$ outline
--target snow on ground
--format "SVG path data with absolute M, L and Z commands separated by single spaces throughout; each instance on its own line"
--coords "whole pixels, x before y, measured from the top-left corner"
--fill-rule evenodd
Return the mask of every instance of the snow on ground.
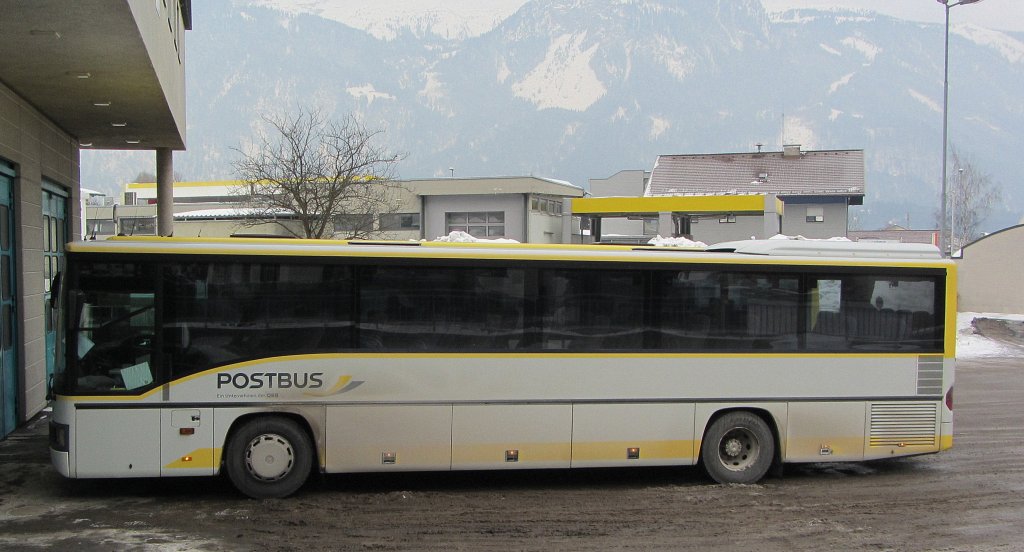
M 440 236 L 431 241 L 440 242 L 469 243 L 507 243 L 512 244 L 521 243 L 515 240 L 501 238 L 491 239 L 477 238 L 465 232 L 459 231 L 453 231 L 445 236 Z
M 993 339 L 975 333 L 971 323 L 977 318 L 987 318 L 1016 321 L 1024 321 L 1024 315 L 1020 314 L 988 313 L 960 312 L 957 319 L 957 335 L 956 354 L 957 358 L 1006 357 L 1020 356 L 1020 349 L 997 341 Z

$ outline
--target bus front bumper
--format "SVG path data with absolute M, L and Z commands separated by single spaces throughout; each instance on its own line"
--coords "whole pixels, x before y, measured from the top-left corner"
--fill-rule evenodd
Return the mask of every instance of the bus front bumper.
M 62 475 L 66 477 L 72 477 L 70 466 L 69 441 L 69 426 L 51 420 L 49 424 L 49 446 L 51 462 L 55 469 Z

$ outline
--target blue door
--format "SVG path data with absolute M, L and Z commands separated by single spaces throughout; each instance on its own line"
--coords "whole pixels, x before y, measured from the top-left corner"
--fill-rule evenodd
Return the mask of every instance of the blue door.
M 56 356 L 56 329 L 53 325 L 54 319 L 51 312 L 53 280 L 63 271 L 65 245 L 68 238 L 68 202 L 67 191 L 44 180 L 42 193 L 43 237 L 43 274 L 45 334 L 46 380 L 50 384 L 54 371 Z
M 14 227 L 13 201 L 12 197 L 15 173 L 13 167 L 0 159 L 0 439 L 13 431 L 17 424 L 18 369 L 15 343 L 16 319 L 14 308 L 15 304 Z

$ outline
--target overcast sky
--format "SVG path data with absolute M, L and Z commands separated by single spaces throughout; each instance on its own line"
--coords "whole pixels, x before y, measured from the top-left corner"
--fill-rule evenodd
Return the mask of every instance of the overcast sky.
M 936 0 L 761 0 L 769 12 L 799 7 L 812 7 L 817 8 L 840 7 L 855 9 L 866 9 L 910 20 L 943 23 L 945 15 L 945 7 Z M 1024 31 L 1024 0 L 985 0 L 979 3 L 951 8 L 950 24 L 971 23 L 994 29 Z

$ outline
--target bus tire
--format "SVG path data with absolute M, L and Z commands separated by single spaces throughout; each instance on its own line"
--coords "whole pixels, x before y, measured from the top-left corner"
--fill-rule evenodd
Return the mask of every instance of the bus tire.
M 294 420 L 276 416 L 254 418 L 245 422 L 232 433 L 226 449 L 225 468 L 232 483 L 243 494 L 256 499 L 287 497 L 297 491 L 306 481 L 311 471 L 314 452 L 310 437 Z
M 767 423 L 758 415 L 745 411 L 728 412 L 715 420 L 706 431 L 701 448 L 701 461 L 705 469 L 714 480 L 723 484 L 752 484 L 760 480 L 770 468 L 774 458 L 775 442 L 773 434 Z

